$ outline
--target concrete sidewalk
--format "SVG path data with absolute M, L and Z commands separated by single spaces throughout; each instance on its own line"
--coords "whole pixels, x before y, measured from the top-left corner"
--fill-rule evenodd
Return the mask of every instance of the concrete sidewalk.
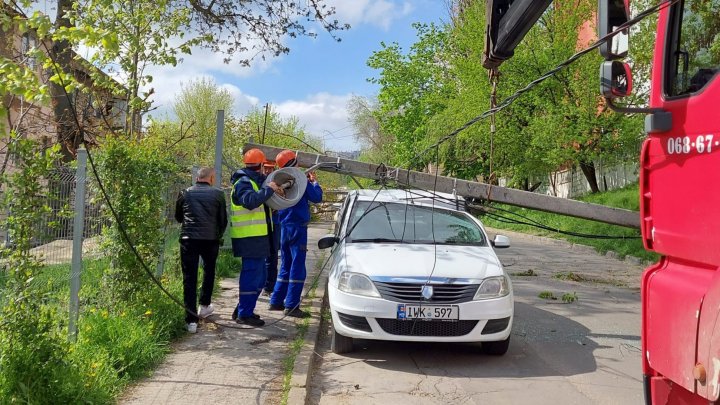
M 188 403 L 215 404 L 280 404 L 283 377 L 283 361 L 289 352 L 289 344 L 297 335 L 296 318 L 285 318 L 274 324 L 282 316 L 282 312 L 268 312 L 268 297 L 260 297 L 256 311 L 267 323 L 266 327 L 254 329 L 232 329 L 243 326 L 231 321 L 230 317 L 238 298 L 238 279 L 225 279 L 220 282 L 219 294 L 214 301 L 215 311 L 214 320 L 231 328 L 219 327 L 213 324 L 201 324 L 197 334 L 188 336 L 173 345 L 173 351 L 151 377 L 130 388 L 120 400 L 120 404 L 165 404 Z M 328 232 L 330 223 L 316 223 L 309 227 L 307 266 L 308 272 L 306 288 L 308 288 L 317 271 L 316 262 L 320 256 L 316 241 Z

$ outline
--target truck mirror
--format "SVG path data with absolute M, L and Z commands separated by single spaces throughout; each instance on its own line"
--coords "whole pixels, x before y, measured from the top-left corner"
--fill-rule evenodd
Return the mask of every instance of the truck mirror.
M 632 74 L 629 65 L 623 62 L 617 61 L 606 61 L 602 63 L 600 70 L 600 90 L 603 97 L 610 99 L 630 96 L 632 90 Z
M 630 16 L 629 7 L 629 0 L 599 0 L 598 9 L 598 32 L 599 38 L 603 37 L 628 21 Z M 627 56 L 629 33 L 627 29 L 621 33 L 617 34 L 606 41 L 599 49 L 601 54 L 605 60 L 610 60 L 621 59 Z

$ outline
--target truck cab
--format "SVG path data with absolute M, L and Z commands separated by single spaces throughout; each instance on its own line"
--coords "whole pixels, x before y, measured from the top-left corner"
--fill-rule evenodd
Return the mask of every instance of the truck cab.
M 720 393 L 720 273 L 720 179 L 720 23 L 720 0 L 679 0 L 661 8 L 658 15 L 656 41 L 652 67 L 649 107 L 652 111 L 646 120 L 647 137 L 642 146 L 640 184 L 641 227 L 645 248 L 663 255 L 659 262 L 645 270 L 642 280 L 642 344 L 646 404 L 704 404 L 717 400 Z

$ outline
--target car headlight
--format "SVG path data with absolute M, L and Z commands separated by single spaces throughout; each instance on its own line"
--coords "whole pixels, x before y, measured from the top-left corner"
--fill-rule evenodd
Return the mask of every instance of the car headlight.
M 362 274 L 345 271 L 340 275 L 338 283 L 338 289 L 347 293 L 372 297 L 380 297 L 380 295 L 373 283 L 368 277 Z
M 490 277 L 483 280 L 476 293 L 473 299 L 476 300 L 481 300 L 502 297 L 509 294 L 510 289 L 508 279 L 504 276 L 499 276 L 495 277 Z

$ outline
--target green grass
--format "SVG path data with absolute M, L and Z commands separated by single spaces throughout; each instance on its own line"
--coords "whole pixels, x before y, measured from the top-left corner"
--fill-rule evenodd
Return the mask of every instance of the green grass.
M 528 270 L 521 272 L 514 272 L 509 274 L 513 276 L 526 277 L 534 277 L 538 276 L 538 272 L 537 274 L 533 269 L 528 269 Z
M 499 210 L 494 212 L 502 216 L 526 222 L 530 219 L 555 229 L 586 234 L 636 237 L 640 235 L 639 230 L 561 215 L 498 204 L 492 204 Z M 541 229 L 533 226 L 521 224 L 509 224 L 483 214 L 480 218 L 486 226 L 497 228 L 506 229 L 567 240 L 571 242 L 591 246 L 601 253 L 609 251 L 614 251 L 622 258 L 629 255 L 651 261 L 656 261 L 660 256 L 644 249 L 641 239 L 637 238 L 619 239 L 597 239 L 565 235 L 560 233 Z M 639 192 L 637 184 L 625 188 L 583 197 L 578 200 L 609 206 L 627 209 L 635 211 L 639 210 Z
M 538 296 L 539 298 L 549 300 L 557 300 L 557 297 L 552 292 L 548 291 L 543 291 L 538 294 Z
M 10 332 L 0 337 L 0 353 L 9 353 L 6 345 L 12 345 L 15 356 L 6 356 L 3 364 L 8 367 L 0 371 L 0 402 L 43 403 L 51 399 L 60 403 L 112 403 L 128 384 L 148 375 L 165 358 L 172 340 L 184 334 L 184 313 L 173 301 L 162 293 L 149 279 L 143 280 L 143 287 L 125 301 L 114 300 L 108 285 L 110 262 L 107 258 L 85 260 L 81 276 L 80 309 L 78 340 L 74 343 L 67 343 L 67 334 L 70 264 L 45 266 L 32 281 L 31 287 L 42 292 L 41 313 L 48 313 L 43 334 L 32 341 L 33 346 L 18 344 L 19 334 Z M 173 296 L 182 300 L 182 281 L 177 238 L 174 243 L 170 242 L 166 245 L 165 270 L 162 276 L 162 284 Z M 231 274 L 235 269 L 224 264 L 219 267 L 219 274 Z M 27 367 L 27 361 L 34 361 L 39 367 Z M 31 321 L 20 321 L 32 328 Z M 225 258 L 223 263 L 233 263 Z
M 290 350 L 288 356 L 283 359 L 283 367 L 284 373 L 282 390 L 283 394 L 281 400 L 281 405 L 286 405 L 288 401 L 290 389 L 290 385 L 296 358 L 304 344 L 305 336 L 309 327 L 309 318 L 304 318 L 297 326 L 297 333 L 295 339 L 290 344 Z
M 562 280 L 579 282 L 596 281 L 594 280 L 586 277 L 582 275 L 571 272 L 560 272 L 558 273 L 557 273 L 552 276 L 553 278 Z
M 576 293 L 574 292 L 572 293 L 564 293 L 561 298 L 562 301 L 566 303 L 570 303 L 574 302 L 578 300 L 578 297 Z
M 216 267 L 216 280 L 219 280 L 221 278 L 228 278 L 237 277 L 241 268 L 241 259 L 234 257 L 231 250 L 221 250 L 217 260 Z
M 296 358 L 303 346 L 305 341 L 305 336 L 309 328 L 310 317 L 302 319 L 297 325 L 297 332 L 295 338 L 290 344 L 289 353 L 283 361 L 283 365 L 284 375 L 282 389 L 281 405 L 287 405 L 290 389 L 290 385 Z M 316 298 L 316 289 L 319 278 L 314 279 L 309 291 L 306 302 L 302 307 L 303 310 L 309 312 L 311 308 L 311 301 Z M 320 270 L 324 262 L 324 254 L 316 261 L 315 270 Z

